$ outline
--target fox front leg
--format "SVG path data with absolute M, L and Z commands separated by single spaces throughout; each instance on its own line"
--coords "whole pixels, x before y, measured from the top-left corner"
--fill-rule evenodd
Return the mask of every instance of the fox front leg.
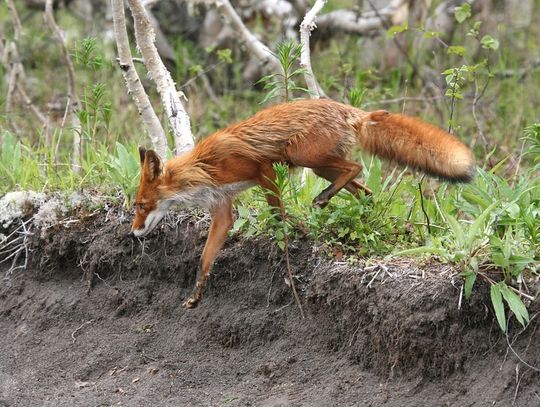
M 212 221 L 206 243 L 201 257 L 200 266 L 198 271 L 196 284 L 192 295 L 183 303 L 183 307 L 188 308 L 195 308 L 202 298 L 207 281 L 214 261 L 217 254 L 222 247 L 233 224 L 232 199 L 228 198 L 221 202 L 211 210 Z

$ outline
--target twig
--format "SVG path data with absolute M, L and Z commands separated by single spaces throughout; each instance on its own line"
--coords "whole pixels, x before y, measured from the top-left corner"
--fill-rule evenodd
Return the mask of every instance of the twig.
M 31 231 L 32 223 L 32 218 L 25 220 L 20 219 L 21 225 L 16 228 L 2 243 L 0 246 L 3 253 L 12 253 L 0 261 L 2 263 L 11 259 L 11 266 L 5 273 L 5 279 L 16 270 L 21 268 L 26 269 L 28 262 L 29 254 L 28 239 L 33 234 Z M 25 260 L 23 264 L 17 267 L 16 265 L 23 251 L 25 255 Z M 14 247 L 9 249 L 4 249 L 13 243 L 17 243 Z M 10 240 L 9 238 L 15 235 L 20 235 L 17 237 Z
M 540 372 L 540 368 L 538 368 L 529 364 L 521 358 L 521 357 L 514 349 L 509 339 L 508 333 L 506 332 L 505 331 L 505 336 L 507 343 L 508 346 L 512 353 L 516 356 L 518 360 L 526 366 L 533 370 L 537 372 Z M 528 324 L 524 328 L 524 329 L 517 334 L 516 338 L 524 332 L 537 314 L 532 318 L 530 319 Z M 511 342 L 513 342 L 516 340 L 514 339 L 515 340 Z
M 286 262 L 288 276 L 295 301 L 300 311 L 301 317 L 303 319 L 305 319 L 305 314 L 299 297 L 296 288 L 290 264 L 289 247 L 288 233 L 285 230 L 284 237 L 284 251 Z M 287 215 L 283 203 L 280 206 L 280 212 L 282 224 L 285 225 L 287 220 Z
M 422 188 L 422 184 L 425 178 L 425 175 L 422 175 L 422 177 L 418 184 L 420 200 L 421 208 L 424 215 L 425 216 L 427 225 L 428 233 L 431 234 L 431 227 L 430 220 L 424 205 L 423 193 Z
M 71 333 L 72 341 L 72 343 L 75 343 L 76 341 L 75 333 L 76 335 L 76 333 L 87 325 L 94 322 L 96 320 L 92 319 L 90 320 L 89 320 L 80 325 L 80 326 Z
M 305 319 L 305 314 L 299 297 L 296 288 L 294 281 L 290 264 L 289 247 L 288 237 L 285 232 L 284 241 L 284 249 L 287 268 L 288 275 L 291 286 L 296 303 L 300 311 L 301 317 L 303 319 Z

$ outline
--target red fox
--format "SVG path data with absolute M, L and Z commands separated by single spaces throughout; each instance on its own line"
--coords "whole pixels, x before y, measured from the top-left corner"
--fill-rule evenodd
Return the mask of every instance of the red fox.
M 132 236 L 141 237 L 152 231 L 173 203 L 202 206 L 210 210 L 212 221 L 201 259 L 194 292 L 182 305 L 192 309 L 201 300 L 211 267 L 233 224 L 232 199 L 240 191 L 258 185 L 269 191 L 266 197 L 269 205 L 280 208 L 281 204 L 273 181 L 275 177 L 273 163 L 279 162 L 294 167 L 298 166 L 311 168 L 315 174 L 332 183 L 313 200 L 314 206 L 323 208 L 335 194 L 343 188 L 356 195 L 361 189 L 368 195 L 371 191 L 355 179 L 361 170 L 361 165 L 349 159 L 350 152 L 356 144 L 365 152 L 406 165 L 442 179 L 454 182 L 469 182 L 474 175 L 475 167 L 472 151 L 451 134 L 418 119 L 382 111 L 368 112 L 327 99 L 303 100 L 276 105 L 265 109 L 245 120 L 218 131 L 200 142 L 191 151 L 171 159 L 164 166 L 155 151 L 140 148 L 141 177 L 135 203 L 136 213 L 132 226 Z

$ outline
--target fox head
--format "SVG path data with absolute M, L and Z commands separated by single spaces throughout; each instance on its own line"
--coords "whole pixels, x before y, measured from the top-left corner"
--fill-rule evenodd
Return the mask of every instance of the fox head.
M 141 147 L 139 149 L 141 164 L 141 174 L 139 187 L 134 205 L 136 212 L 131 231 L 134 236 L 141 237 L 150 233 L 165 215 L 171 204 L 169 200 L 163 199 L 160 192 L 161 178 L 163 167 L 160 157 L 154 151 L 145 149 Z

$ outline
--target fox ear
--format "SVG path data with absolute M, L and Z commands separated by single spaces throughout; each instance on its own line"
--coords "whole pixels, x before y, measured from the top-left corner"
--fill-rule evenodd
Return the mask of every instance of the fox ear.
M 140 157 L 141 165 L 143 165 L 145 160 L 146 149 L 143 147 L 139 147 L 139 153 Z
M 160 176 L 162 171 L 162 164 L 161 160 L 157 154 L 152 150 L 147 150 L 149 151 L 144 150 L 144 154 L 141 152 L 142 166 L 144 176 L 147 180 L 152 181 Z

